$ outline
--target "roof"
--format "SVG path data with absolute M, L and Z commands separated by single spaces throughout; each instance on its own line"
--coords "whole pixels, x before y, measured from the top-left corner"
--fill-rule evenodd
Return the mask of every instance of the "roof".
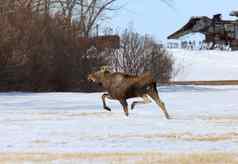
M 178 38 L 190 33 L 193 32 L 192 29 L 194 27 L 198 20 L 204 19 L 208 19 L 210 20 L 208 17 L 204 16 L 200 17 L 193 17 L 187 22 L 189 23 L 187 23 L 181 28 L 177 31 L 169 36 L 168 35 L 168 39 L 178 39 Z
M 190 33 L 197 32 L 205 33 L 207 29 L 211 24 L 213 21 L 213 23 L 230 24 L 238 24 L 238 21 L 236 20 L 222 20 L 221 18 L 221 14 L 215 14 L 212 19 L 209 18 L 205 16 L 199 17 L 193 17 L 181 28 L 180 29 L 169 36 L 168 35 L 168 39 L 177 39 L 185 35 Z M 234 12 L 233 14 L 235 15 L 236 13 L 238 16 L 238 12 Z M 204 20 L 202 21 L 200 23 L 200 20 Z
M 230 14 L 230 16 L 234 16 L 238 17 L 238 11 L 232 11 Z

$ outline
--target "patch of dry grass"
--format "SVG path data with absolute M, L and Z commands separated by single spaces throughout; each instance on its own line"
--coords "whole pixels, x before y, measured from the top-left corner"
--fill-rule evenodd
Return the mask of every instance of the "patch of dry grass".
M 58 112 L 49 112 L 39 113 L 35 113 L 34 116 L 39 116 L 41 118 L 51 118 L 51 116 L 54 118 L 58 116 L 61 117 L 70 117 L 70 118 L 74 117 L 78 117 L 93 116 L 103 116 L 108 117 L 106 116 L 111 115 L 114 113 L 103 112 L 103 109 L 102 111 L 94 112 L 84 112 L 76 113 L 66 112 L 62 113 Z
M 32 143 L 35 144 L 48 144 L 50 142 L 46 140 L 33 140 Z
M 116 135 L 112 135 L 109 137 L 116 138 L 145 138 L 150 139 L 161 138 L 179 140 L 196 141 L 205 141 L 214 142 L 228 140 L 238 140 L 238 133 L 231 133 L 215 134 L 197 135 L 196 135 L 189 133 L 175 133 L 163 134 L 157 133 L 155 134 L 140 134 Z
M 207 141 L 214 142 L 228 140 L 238 140 L 238 133 L 224 133 L 226 134 L 221 134 L 207 135 L 203 135 L 193 136 L 190 138 L 191 140 L 200 141 Z
M 238 80 L 211 80 L 209 81 L 172 81 L 168 82 L 168 84 L 177 85 L 238 85 Z
M 233 117 L 229 116 L 231 117 L 209 117 L 208 120 L 209 122 L 218 123 L 229 123 L 227 124 L 236 123 L 237 125 L 238 121 L 238 117 L 234 116 Z
M 137 162 L 139 164 L 151 163 L 158 164 L 236 164 L 238 161 L 237 155 L 233 154 L 219 153 L 195 153 L 191 154 L 167 154 L 160 156 L 153 155 L 148 157 L 143 158 L 142 160 Z
M 142 164 L 152 163 L 159 164 L 157 163 L 164 164 L 216 164 L 238 164 L 238 154 L 218 153 L 188 153 L 187 154 L 183 153 L 179 153 L 175 154 L 171 153 L 163 154 L 165 153 L 154 153 L 156 152 L 151 153 L 147 152 L 148 153 L 0 153 L 0 164 L 19 164 L 28 162 L 29 163 L 38 163 L 36 164 L 42 163 L 46 164 L 51 163 L 55 161 L 62 164 L 67 163 L 79 163 L 83 162 L 90 163 L 98 163 L 96 162 L 119 164 L 131 163 Z

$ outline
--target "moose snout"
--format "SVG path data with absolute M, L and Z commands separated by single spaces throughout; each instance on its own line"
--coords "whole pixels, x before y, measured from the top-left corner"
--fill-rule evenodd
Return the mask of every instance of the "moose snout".
M 89 74 L 87 78 L 88 81 L 92 81 L 91 78 L 91 74 Z
M 92 74 L 89 74 L 87 80 L 90 81 L 94 82 L 95 80 L 95 78 L 93 78 Z

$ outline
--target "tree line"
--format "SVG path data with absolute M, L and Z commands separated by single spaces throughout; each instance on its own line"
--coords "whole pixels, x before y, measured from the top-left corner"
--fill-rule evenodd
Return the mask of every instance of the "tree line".
M 0 91 L 96 91 L 99 87 L 87 81 L 87 74 L 97 69 L 103 65 L 108 65 L 115 71 L 120 71 L 132 74 L 139 74 L 146 71 L 151 71 L 159 81 L 167 81 L 171 78 L 173 70 L 173 60 L 163 48 L 159 47 L 157 43 L 152 37 L 144 36 L 130 30 L 126 30 L 120 34 L 121 44 L 119 49 L 90 50 L 82 47 L 83 42 L 79 38 L 86 37 L 90 37 L 97 32 L 97 25 L 107 18 L 107 13 L 117 9 L 116 4 L 117 0 L 21 0 L 5 0 L 0 2 Z

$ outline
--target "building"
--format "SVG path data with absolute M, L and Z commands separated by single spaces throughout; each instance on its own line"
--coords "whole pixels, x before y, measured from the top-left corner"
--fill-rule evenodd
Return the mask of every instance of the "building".
M 207 43 L 211 43 L 213 44 L 212 49 L 216 44 L 229 45 L 230 45 L 231 49 L 234 50 L 238 50 L 238 19 L 236 20 L 223 20 L 221 14 L 217 14 L 212 17 L 214 18 L 210 18 L 206 16 L 197 17 L 193 17 L 189 20 L 187 24 L 186 24 L 180 29 L 169 36 L 168 35 L 168 39 L 177 39 L 181 37 L 190 33 L 197 33 L 197 32 L 201 33 L 205 35 L 205 42 Z M 238 11 L 234 11 L 229 15 L 238 17 Z
M 80 46 L 81 49 L 85 49 L 86 50 L 92 48 L 90 47 L 95 47 L 96 49 L 100 51 L 106 49 L 119 49 L 120 47 L 120 37 L 117 35 L 103 35 L 105 36 L 88 37 L 79 37 L 78 39 Z

